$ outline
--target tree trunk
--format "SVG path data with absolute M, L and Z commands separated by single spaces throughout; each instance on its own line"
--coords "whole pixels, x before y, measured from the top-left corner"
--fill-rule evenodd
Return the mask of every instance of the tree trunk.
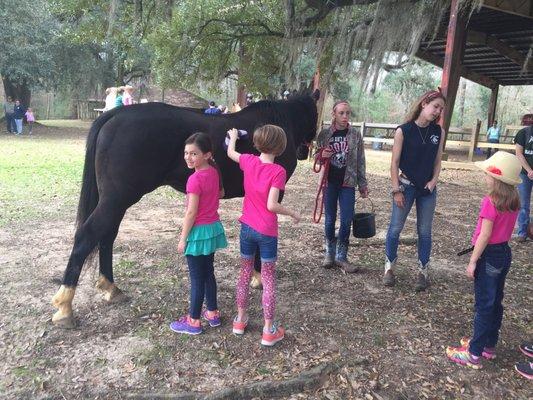
M 8 77 L 2 76 L 3 85 L 6 98 L 11 97 L 14 101 L 18 99 L 25 108 L 30 107 L 31 97 L 31 91 L 27 84 L 25 80 L 21 83 L 11 81 Z
M 135 15 L 134 19 L 135 29 L 136 34 L 139 35 L 142 33 L 142 28 L 143 8 L 143 4 L 142 0 L 136 0 L 134 1 L 135 5 Z
M 173 13 L 174 0 L 164 0 L 165 6 L 165 13 L 167 20 L 167 21 L 171 21 Z

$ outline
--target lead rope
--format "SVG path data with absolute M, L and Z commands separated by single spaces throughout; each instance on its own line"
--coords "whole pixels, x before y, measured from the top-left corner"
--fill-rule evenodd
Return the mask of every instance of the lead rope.
M 319 223 L 323 214 L 324 204 L 324 189 L 327 184 L 328 175 L 330 163 L 330 158 L 323 158 L 322 153 L 324 149 L 321 149 L 317 154 L 313 166 L 313 172 L 320 173 L 323 167 L 323 173 L 315 200 L 315 205 L 313 215 L 313 220 L 315 223 Z

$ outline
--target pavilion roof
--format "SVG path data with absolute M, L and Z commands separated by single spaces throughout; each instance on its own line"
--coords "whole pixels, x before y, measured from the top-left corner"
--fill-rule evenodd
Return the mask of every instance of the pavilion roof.
M 487 7 L 482 7 L 479 11 L 473 13 L 468 22 L 466 43 L 461 68 L 461 76 L 480 84 L 492 88 L 498 85 L 533 85 L 533 17 L 504 11 Z M 416 56 L 437 66 L 443 67 L 446 44 L 446 36 L 449 20 L 449 10 L 442 20 L 435 38 L 426 38 L 421 44 Z M 525 61 L 529 54 L 529 62 L 525 66 Z

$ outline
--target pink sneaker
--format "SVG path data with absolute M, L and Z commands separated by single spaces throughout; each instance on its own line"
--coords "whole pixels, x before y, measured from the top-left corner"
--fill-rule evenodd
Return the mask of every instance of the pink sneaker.
M 494 360 L 496 357 L 495 348 L 491 348 L 485 347 L 483 350 L 482 355 L 485 359 L 490 360 Z M 461 346 L 467 348 L 468 350 L 470 340 L 471 339 L 467 337 L 463 337 L 460 341 Z
M 472 355 L 466 347 L 456 347 L 448 346 L 446 349 L 446 354 L 448 358 L 455 363 L 475 369 L 481 369 L 482 367 L 481 361 L 481 357 L 476 357 Z
M 203 314 L 202 312 L 202 317 L 209 323 L 210 327 L 217 327 L 221 325 L 220 313 L 218 310 L 212 311 L 204 310 Z
M 272 346 L 283 339 L 285 333 L 284 329 L 280 326 L 273 325 L 272 330 L 268 332 L 263 331 L 262 337 L 261 344 L 265 346 Z
M 239 335 L 243 335 L 247 326 L 248 322 L 248 317 L 244 320 L 246 321 L 238 321 L 238 317 L 236 316 L 233 321 L 233 333 Z

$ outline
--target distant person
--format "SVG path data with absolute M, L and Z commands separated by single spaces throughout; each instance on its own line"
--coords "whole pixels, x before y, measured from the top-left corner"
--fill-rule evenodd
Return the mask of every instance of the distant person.
M 231 113 L 233 113 L 241 111 L 241 108 L 239 104 L 235 102 L 232 105 L 231 109 Z
M 522 167 L 520 175 L 521 182 L 518 186 L 521 206 L 518 218 L 517 229 L 517 241 L 522 243 L 527 241 L 528 225 L 530 222 L 530 205 L 533 182 L 533 124 L 518 131 L 514 139 L 516 155 L 518 158 Z M 530 119 L 527 123 L 532 123 Z
M 117 90 L 117 95 L 115 99 L 115 107 L 121 107 L 124 105 L 123 102 L 123 94 L 124 90 L 123 87 L 118 87 Z
M 282 94 L 282 99 L 284 100 L 288 100 L 290 93 L 288 90 L 285 90 Z
M 133 93 L 134 89 L 132 86 L 128 85 L 127 85 L 123 87 L 124 94 L 123 92 L 122 101 L 124 106 L 132 105 L 134 102 L 133 97 Z
M 3 109 L 5 114 L 7 131 L 9 133 L 15 133 L 16 131 L 15 123 L 13 117 L 14 110 L 15 104 L 12 99 L 11 97 L 7 97 L 7 99 L 4 103 L 3 105 Z
M 248 93 L 246 97 L 246 106 L 248 106 L 253 103 L 254 103 L 253 96 L 251 93 Z
M 26 119 L 28 124 L 28 134 L 31 135 L 34 122 L 35 122 L 35 117 L 32 108 L 28 108 L 25 114 Z
M 228 113 L 228 109 L 227 107 L 223 105 L 219 105 L 218 108 L 219 109 L 221 114 L 226 114 Z
M 216 115 L 221 114 L 221 110 L 217 107 L 214 101 L 210 101 L 209 104 L 209 108 L 204 111 L 205 115 L 206 114 Z
M 16 129 L 16 133 L 17 135 L 21 135 L 22 134 L 23 124 L 23 119 L 26 111 L 22 105 L 21 104 L 19 100 L 16 100 L 15 103 L 13 115 L 13 118 L 15 122 Z
M 498 126 L 498 121 L 494 119 L 492 126 L 488 129 L 486 137 L 488 143 L 499 143 L 500 133 L 500 129 Z M 492 154 L 492 148 L 487 148 L 487 154 L 486 158 L 488 159 Z
M 104 109 L 101 111 L 107 111 L 112 109 L 116 107 L 117 88 L 115 87 L 110 87 L 106 89 L 106 93 L 105 104 Z

